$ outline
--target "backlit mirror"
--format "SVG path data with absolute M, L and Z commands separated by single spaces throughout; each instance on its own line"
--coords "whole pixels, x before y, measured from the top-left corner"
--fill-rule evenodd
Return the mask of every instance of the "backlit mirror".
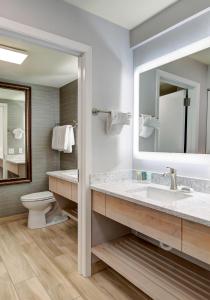
M 139 105 L 138 128 L 138 145 L 139 151 L 152 152 L 185 153 L 210 153 L 210 95 L 209 91 L 210 87 L 210 49 L 206 49 L 199 52 L 148 71 L 139 74 L 139 88 L 138 92 L 139 98 Z
M 30 87 L 4 82 L 0 82 L 0 184 L 9 184 L 15 182 L 30 182 L 31 180 L 30 136 Z

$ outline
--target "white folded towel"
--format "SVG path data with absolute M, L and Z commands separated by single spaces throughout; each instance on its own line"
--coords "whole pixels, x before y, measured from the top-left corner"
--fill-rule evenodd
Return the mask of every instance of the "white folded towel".
M 24 134 L 24 130 L 21 128 L 15 128 L 12 132 L 14 135 L 15 139 L 19 139 L 18 140 L 22 139 Z
M 112 110 L 110 114 L 108 114 L 106 121 L 106 133 L 110 135 L 116 135 L 120 134 L 122 129 L 124 125 L 130 125 L 130 119 L 131 117 L 129 113 L 124 113 L 113 111 Z
M 146 118 L 145 123 L 144 121 L 144 126 L 152 127 L 153 128 L 159 130 L 160 128 L 160 122 L 156 117 L 152 117 L 150 118 Z
M 74 133 L 73 128 L 71 125 L 66 125 L 64 126 L 58 126 L 54 127 L 53 131 L 52 142 L 52 149 L 60 151 L 67 153 L 71 153 L 72 151 L 72 146 L 75 145 Z
M 159 120 L 156 118 L 149 115 L 142 114 L 140 118 L 139 119 L 139 136 L 143 138 L 147 138 L 151 136 L 156 128 L 157 129 L 159 130 L 160 126 Z

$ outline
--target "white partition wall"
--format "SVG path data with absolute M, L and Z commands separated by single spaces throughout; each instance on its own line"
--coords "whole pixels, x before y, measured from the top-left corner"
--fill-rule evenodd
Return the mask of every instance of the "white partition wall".
M 7 146 L 7 104 L 0 103 L 0 166 L 2 169 L 1 175 L 3 179 L 7 178 L 7 168 L 6 164 Z
M 206 153 L 209 154 L 210 154 L 210 91 L 208 91 L 208 102 L 207 117 L 207 138 L 206 149 Z

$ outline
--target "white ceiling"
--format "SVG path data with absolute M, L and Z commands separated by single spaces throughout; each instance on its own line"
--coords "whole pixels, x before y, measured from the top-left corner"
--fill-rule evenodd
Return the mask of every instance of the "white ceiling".
M 204 50 L 194 54 L 190 56 L 193 59 L 207 65 L 210 65 L 210 48 L 208 48 Z
M 27 51 L 28 55 L 26 59 L 21 65 L 0 61 L 0 80 L 4 79 L 12 81 L 17 81 L 22 82 L 28 84 L 35 84 L 54 87 L 58 88 L 74 80 L 78 77 L 78 58 L 59 51 L 54 50 L 35 45 L 34 44 L 23 41 L 12 39 L 8 37 L 0 36 L 0 45 L 8 46 L 16 48 Z
M 64 1 L 96 15 L 130 30 L 152 17 L 172 4 L 179 0 L 64 0 Z

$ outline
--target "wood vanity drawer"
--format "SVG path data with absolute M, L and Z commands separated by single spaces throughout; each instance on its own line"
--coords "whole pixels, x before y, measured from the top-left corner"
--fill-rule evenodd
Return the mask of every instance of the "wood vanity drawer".
M 71 200 L 77 203 L 78 203 L 78 189 L 77 184 L 72 183 L 71 185 L 72 187 L 72 196 Z
M 208 264 L 210 264 L 210 227 L 209 227 L 195 223 L 189 221 L 183 220 L 182 231 L 182 251 L 187 254 L 200 260 Z
M 56 178 L 50 176 L 49 179 L 49 189 L 51 192 L 55 192 L 56 194 L 57 188 L 57 182 Z
M 181 250 L 181 219 L 152 209 L 148 208 L 114 197 L 106 196 L 106 216 L 118 222 L 142 233 L 146 235 L 162 242 L 176 249 Z
M 107 214 L 106 213 L 106 195 L 102 193 L 96 191 L 92 191 L 92 210 L 103 215 Z
M 68 199 L 71 199 L 72 197 L 72 189 L 71 184 L 70 182 L 58 179 L 57 180 L 57 186 L 56 193 Z

